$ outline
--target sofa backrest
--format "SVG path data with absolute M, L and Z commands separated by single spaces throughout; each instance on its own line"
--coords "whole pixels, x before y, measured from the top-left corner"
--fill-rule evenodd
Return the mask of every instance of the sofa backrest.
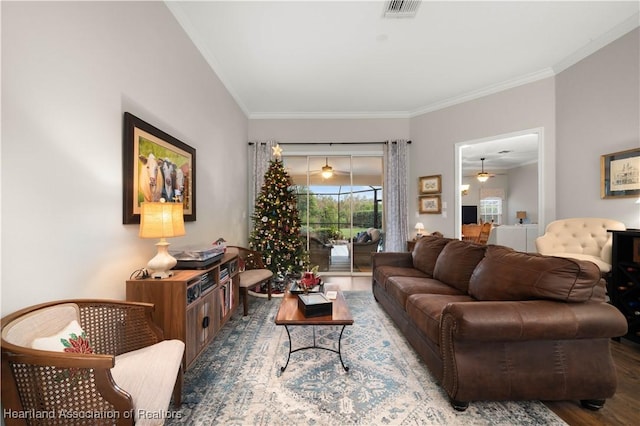
M 584 254 L 599 257 L 607 263 L 611 264 L 611 246 L 612 234 L 607 230 L 626 230 L 624 223 L 615 220 L 603 218 L 570 218 L 553 221 L 547 225 L 544 235 L 536 239 L 536 248 L 539 253 L 549 255 L 560 253 Z
M 428 275 L 428 276 L 433 278 L 436 261 L 444 247 L 452 240 L 447 238 L 443 238 L 435 236 L 423 236 L 417 240 L 412 253 L 413 267 Z
M 436 279 L 463 292 L 467 292 L 469 285 L 469 281 L 474 270 L 483 258 L 487 247 L 486 245 L 481 245 L 466 241 L 452 240 L 447 243 L 439 255 L 436 261 L 433 276 Z
M 468 292 L 470 296 L 478 300 L 521 300 L 544 299 L 556 300 L 568 302 L 584 302 L 591 299 L 600 299 L 602 294 L 598 289 L 601 277 L 599 268 L 592 262 L 574 259 L 519 252 L 507 247 L 489 245 L 483 260 L 478 264 L 470 279 Z

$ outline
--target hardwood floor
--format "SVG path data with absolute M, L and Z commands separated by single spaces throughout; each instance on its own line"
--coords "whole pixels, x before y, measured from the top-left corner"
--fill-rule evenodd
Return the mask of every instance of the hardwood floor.
M 611 341 L 611 350 L 617 370 L 618 384 L 617 392 L 612 398 L 608 399 L 601 410 L 593 411 L 583 409 L 577 401 L 545 402 L 547 406 L 566 422 L 570 425 L 591 426 L 591 425 L 624 426 L 636 424 L 640 424 L 640 411 L 638 405 L 640 393 L 640 344 L 624 339 L 618 341 Z
M 640 394 L 640 344 L 624 339 L 618 341 L 611 341 L 611 350 L 617 370 L 618 380 L 618 386 L 616 394 L 611 398 L 607 400 L 603 408 L 597 411 L 591 411 L 581 407 L 579 401 L 562 401 L 546 402 L 544 404 L 571 426 L 623 426 L 640 424 L 640 410 L 638 406 Z M 326 276 L 324 281 L 339 284 L 342 291 L 371 291 L 371 276 Z

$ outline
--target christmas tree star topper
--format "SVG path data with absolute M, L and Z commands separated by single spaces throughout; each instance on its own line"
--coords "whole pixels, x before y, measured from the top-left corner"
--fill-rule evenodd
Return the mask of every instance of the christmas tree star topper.
M 280 158 L 282 154 L 282 149 L 278 143 L 276 146 L 272 147 L 273 153 L 271 154 L 277 158 Z

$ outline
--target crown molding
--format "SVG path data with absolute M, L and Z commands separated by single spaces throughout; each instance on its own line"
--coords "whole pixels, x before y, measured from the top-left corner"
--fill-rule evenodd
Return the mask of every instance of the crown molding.
M 209 50 L 197 31 L 195 29 L 191 21 L 183 10 L 178 1 L 164 1 L 164 3 L 200 53 L 203 58 L 209 65 L 214 73 L 242 111 L 246 117 L 249 117 L 250 113 L 240 96 L 233 90 L 233 87 L 225 76 L 219 63 L 213 54 Z
M 261 112 L 251 113 L 248 115 L 249 119 L 255 120 L 266 119 L 406 119 L 411 117 L 410 113 L 405 111 L 393 111 L 389 112 L 274 112 Z
M 592 40 L 587 44 L 552 67 L 555 74 L 558 74 L 607 45 L 623 36 L 636 28 L 640 25 L 640 13 L 636 13 L 598 38 Z
M 427 113 L 439 110 L 476 99 L 530 83 L 550 77 L 555 75 L 551 68 L 545 68 L 545 69 L 493 85 L 488 86 L 484 88 L 470 92 L 460 96 L 450 98 L 424 107 L 411 113 L 411 118 Z

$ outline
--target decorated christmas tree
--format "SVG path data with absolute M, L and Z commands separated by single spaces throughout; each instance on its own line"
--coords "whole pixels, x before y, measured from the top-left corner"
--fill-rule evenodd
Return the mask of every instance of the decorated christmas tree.
M 282 161 L 277 158 L 271 161 L 268 169 L 264 177 L 264 182 L 256 201 L 254 213 L 252 217 L 254 226 L 249 239 L 250 247 L 262 254 L 264 265 L 278 276 L 294 273 L 299 273 L 308 266 L 308 255 L 305 250 L 304 243 L 300 236 L 300 220 L 290 177 L 283 167 Z

